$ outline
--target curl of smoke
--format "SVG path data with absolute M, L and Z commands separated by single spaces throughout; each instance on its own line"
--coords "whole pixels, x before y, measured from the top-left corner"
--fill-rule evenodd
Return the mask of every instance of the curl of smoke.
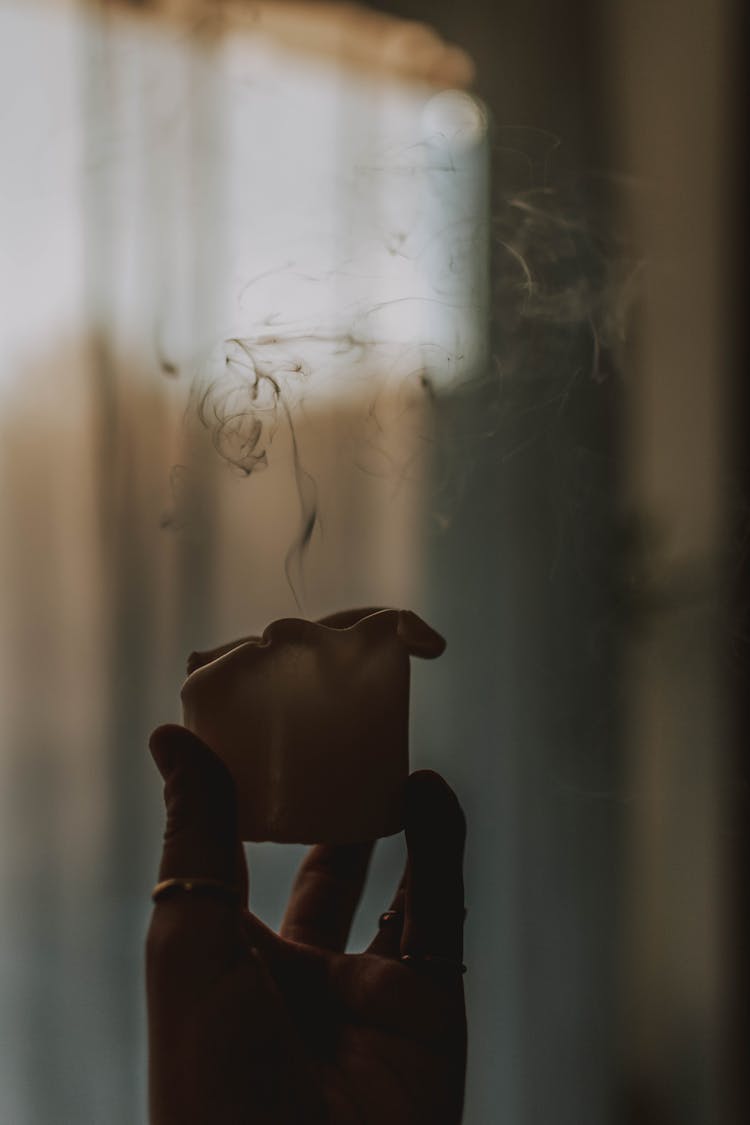
M 561 145 L 555 136 L 524 130 L 521 139 L 509 140 L 510 129 L 500 136 L 494 156 L 496 190 L 492 202 L 491 242 L 492 256 L 491 307 L 493 353 L 496 370 L 505 375 L 521 373 L 527 376 L 557 374 L 564 378 L 573 373 L 564 366 L 572 342 L 589 346 L 589 374 L 597 381 L 622 370 L 635 301 L 638 297 L 644 262 L 634 251 L 620 219 L 624 194 L 633 187 L 611 174 L 558 174 L 553 167 Z
M 508 129 L 497 131 L 493 148 L 488 309 L 488 364 L 455 396 L 462 400 L 437 413 L 436 439 L 439 452 L 435 490 L 435 524 L 447 530 L 471 487 L 475 467 L 486 445 L 489 459 L 504 466 L 518 458 L 536 457 L 542 444 L 559 432 L 569 406 L 586 398 L 593 404 L 598 386 L 610 394 L 625 375 L 631 338 L 647 264 L 636 250 L 626 229 L 627 198 L 642 186 L 607 172 L 585 174 L 558 168 L 562 156 L 559 138 L 538 130 Z M 574 507 L 595 485 L 594 475 L 585 472 L 578 481 L 562 480 L 555 482 L 560 512 Z M 596 454 L 579 447 L 578 454 L 595 462 Z
M 559 176 L 553 166 L 561 144 L 557 138 L 534 130 L 505 130 L 497 137 L 493 153 L 493 190 L 490 232 L 489 334 L 491 363 L 458 389 L 460 398 L 489 391 L 492 409 L 483 415 L 481 435 L 471 421 L 466 429 L 453 413 L 435 436 L 452 479 L 437 482 L 440 512 L 435 513 L 438 525 L 448 527 L 461 498 L 478 439 L 493 439 L 513 421 L 513 396 L 505 392 L 519 381 L 559 382 L 560 392 L 540 400 L 534 424 L 542 428 L 547 407 L 558 417 L 579 378 L 600 382 L 623 370 L 625 349 L 644 266 L 620 231 L 616 217 L 626 185 L 609 175 Z M 245 477 L 268 467 L 270 446 L 281 423 L 289 426 L 300 510 L 300 531 L 286 558 L 287 577 L 299 606 L 304 554 L 318 522 L 316 484 L 302 466 L 293 424 L 296 389 L 312 375 L 321 347 L 356 362 L 366 342 L 345 331 L 330 334 L 304 331 L 227 339 L 220 368 L 196 380 L 191 393 L 191 411 L 208 433 L 218 456 Z M 417 381 L 430 405 L 441 411 L 426 370 Z M 503 461 L 534 445 L 533 433 L 503 454 Z
M 250 341 L 234 338 L 227 342 L 223 369 L 208 378 L 205 384 L 199 381 L 193 391 L 195 414 L 202 426 L 209 432 L 214 448 L 221 458 L 245 476 L 268 466 L 268 449 L 278 425 L 283 372 L 265 361 Z

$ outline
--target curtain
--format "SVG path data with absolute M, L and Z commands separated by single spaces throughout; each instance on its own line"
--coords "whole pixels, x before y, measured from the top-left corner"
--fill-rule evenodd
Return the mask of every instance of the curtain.
M 358 603 L 410 606 L 448 636 L 446 656 L 413 670 L 412 764 L 439 769 L 456 789 L 468 814 L 466 955 L 470 1037 L 465 1125 L 580 1125 L 727 1120 L 731 1100 L 724 1051 L 732 973 L 725 924 L 727 745 L 724 700 L 729 288 L 730 6 L 705 0 L 693 5 L 530 0 L 493 10 L 479 0 L 385 0 L 374 9 L 308 0 L 134 3 L 4 0 L 0 23 L 0 1120 L 18 1125 L 146 1121 L 142 949 L 162 834 L 161 786 L 145 746 L 153 725 L 178 718 L 185 655 L 290 615 L 312 616 Z M 254 909 L 272 925 L 278 921 L 301 849 L 252 845 Z M 367 941 L 403 865 L 400 839 L 380 843 L 351 948 Z M 470 55 L 417 19 L 421 13 L 470 48 Z
M 142 950 L 161 832 L 160 786 L 145 747 L 151 727 L 180 717 L 178 693 L 187 653 L 257 629 L 278 616 L 314 615 L 357 604 L 404 605 L 431 616 L 422 562 L 430 519 L 425 502 L 435 424 L 429 386 L 471 378 L 483 352 L 484 111 L 469 95 L 439 91 L 467 77 L 467 59 L 425 28 L 399 40 L 399 22 L 324 6 L 274 5 L 226 14 L 209 4 L 148 12 L 109 5 L 10 3 L 2 8 L 3 157 L 0 573 L 2 577 L 2 859 L 0 1117 L 17 1125 L 106 1120 L 130 1125 L 145 1118 Z M 255 907 L 277 922 L 300 849 L 259 848 Z M 386 843 L 359 939 L 386 905 L 401 862 L 398 841 Z M 420 73 L 419 37 L 429 56 Z

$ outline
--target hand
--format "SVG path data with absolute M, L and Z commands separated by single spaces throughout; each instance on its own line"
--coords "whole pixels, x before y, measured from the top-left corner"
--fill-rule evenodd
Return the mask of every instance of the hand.
M 202 742 L 182 727 L 160 727 L 151 738 L 152 754 L 165 781 L 167 826 L 159 879 L 194 876 L 241 888 L 238 902 L 223 894 L 174 891 L 155 904 L 147 941 L 150 1112 L 152 1125 L 453 1125 L 461 1121 L 465 1065 L 466 1034 L 462 976 L 449 965 L 462 959 L 464 816 L 453 793 L 438 775 L 424 770 L 410 776 L 407 793 L 407 866 L 391 908 L 392 919 L 380 928 L 364 954 L 344 954 L 350 924 L 364 884 L 372 844 L 312 847 L 300 868 L 278 936 L 247 910 L 248 873 L 243 848 L 237 834 L 234 785 L 226 768 Z M 424 954 L 448 959 L 445 971 L 420 960 Z

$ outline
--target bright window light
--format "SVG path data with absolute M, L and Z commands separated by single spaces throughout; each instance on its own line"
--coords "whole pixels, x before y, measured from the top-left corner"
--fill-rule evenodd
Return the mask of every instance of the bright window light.
M 3 381 L 7 384 L 44 339 L 102 333 L 131 359 L 134 376 L 178 372 L 209 381 L 226 370 L 228 341 L 239 340 L 263 369 L 277 373 L 289 399 L 347 394 L 380 379 L 427 375 L 437 387 L 464 380 L 483 362 L 486 310 L 486 123 L 481 105 L 465 91 L 444 90 L 395 70 L 360 65 L 279 35 L 280 19 L 223 25 L 220 32 L 183 29 L 162 20 L 83 8 L 18 3 L 4 6 L 2 40 L 16 46 L 3 57 L 4 114 L 0 123 L 6 172 L 0 220 L 4 250 L 1 272 Z M 380 54 L 401 64 L 406 45 L 386 43 Z

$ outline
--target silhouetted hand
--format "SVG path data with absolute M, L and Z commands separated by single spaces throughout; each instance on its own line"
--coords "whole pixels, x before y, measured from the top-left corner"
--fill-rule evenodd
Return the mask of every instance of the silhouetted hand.
M 159 879 L 195 876 L 241 887 L 241 906 L 226 896 L 176 890 L 155 904 L 147 942 L 147 973 L 151 1123 L 159 1125 L 458 1125 L 462 1113 L 466 1035 L 461 972 L 429 968 L 418 958 L 430 954 L 458 964 L 462 959 L 464 817 L 453 792 L 437 774 L 424 771 L 410 776 L 407 795 L 407 867 L 386 922 L 363 954 L 344 954 L 352 918 L 363 887 L 372 845 L 315 846 L 301 865 L 278 936 L 246 909 L 248 876 L 243 849 L 237 834 L 234 785 L 226 768 L 202 742 L 184 728 L 169 725 L 154 732 L 150 749 L 166 784 L 167 827 Z

